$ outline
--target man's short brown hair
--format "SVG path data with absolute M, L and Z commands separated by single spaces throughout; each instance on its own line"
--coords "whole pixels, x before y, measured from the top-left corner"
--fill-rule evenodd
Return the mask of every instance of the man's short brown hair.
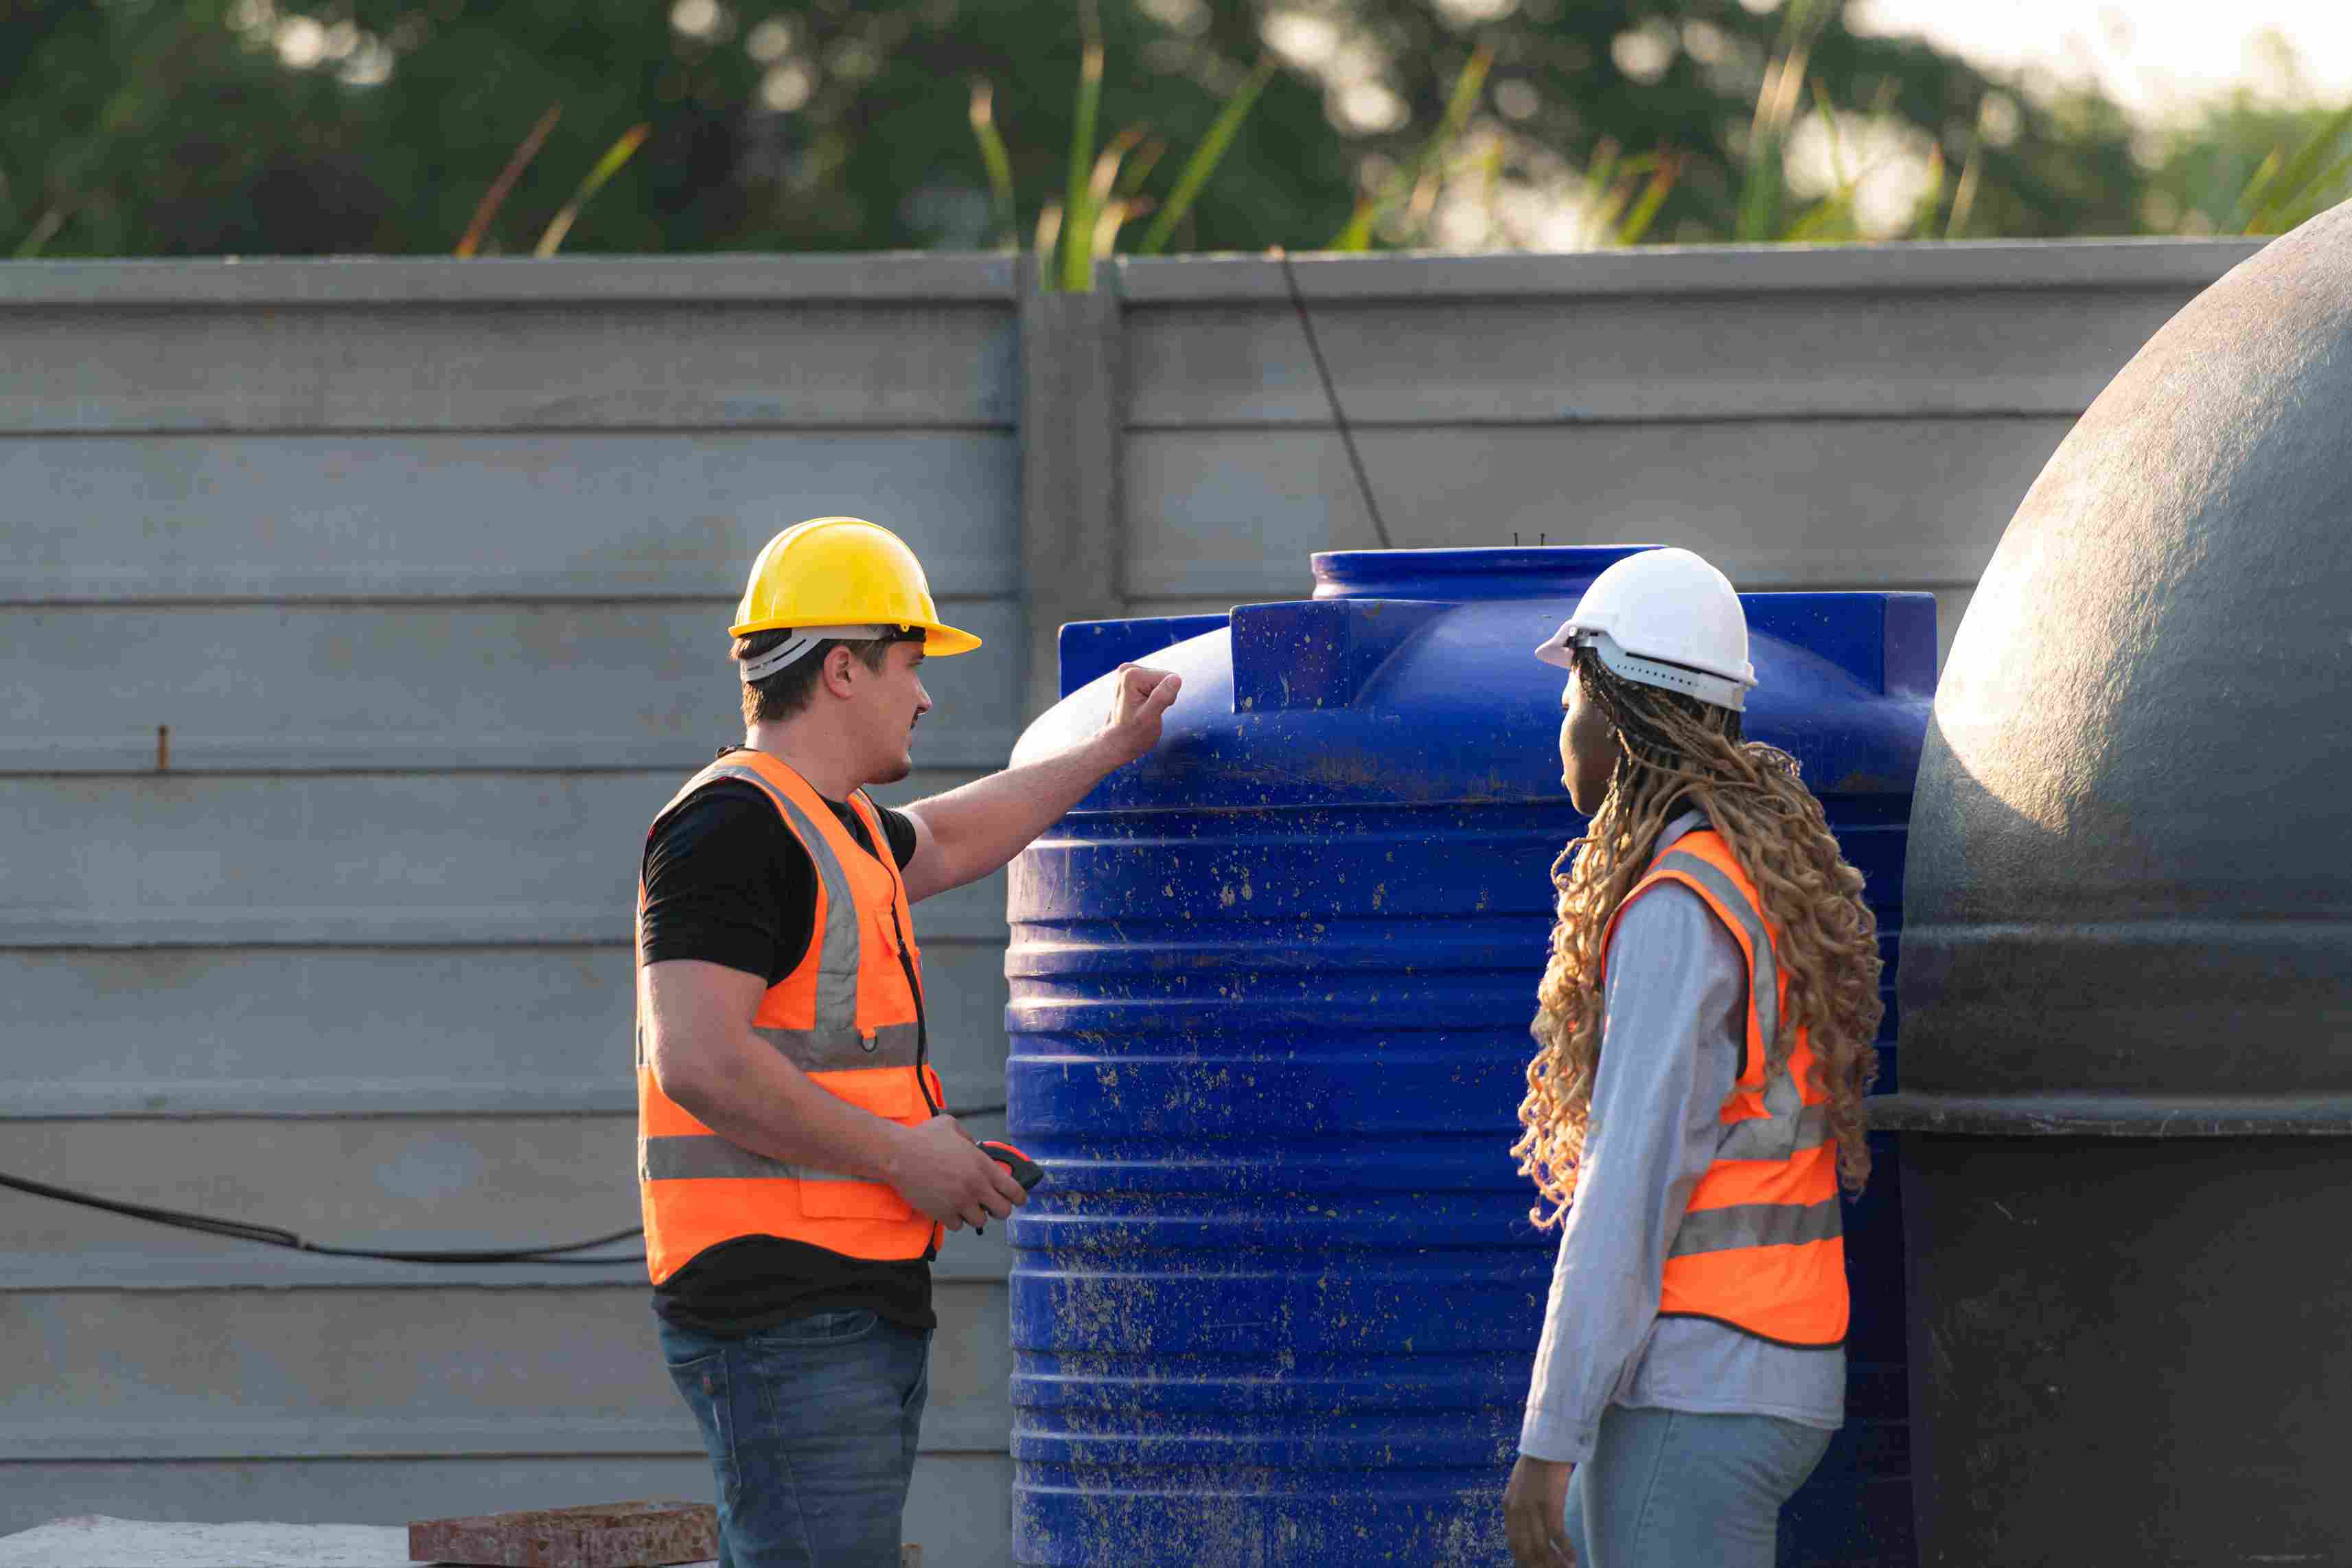
M 925 635 L 921 628 L 898 628 L 879 637 L 866 639 L 824 639 L 802 657 L 773 674 L 742 686 L 742 710 L 746 723 L 787 720 L 805 710 L 812 700 L 822 667 L 834 647 L 848 647 L 869 670 L 882 670 L 891 644 L 905 641 L 921 642 Z M 771 652 L 795 635 L 790 628 L 756 632 L 735 639 L 731 654 L 739 661 L 748 661 Z

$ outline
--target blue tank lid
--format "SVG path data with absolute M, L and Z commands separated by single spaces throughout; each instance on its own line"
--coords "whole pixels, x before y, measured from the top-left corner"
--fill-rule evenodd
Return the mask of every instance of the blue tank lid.
M 1444 601 L 1577 598 L 1608 565 L 1657 545 L 1631 543 L 1596 546 L 1534 546 L 1319 552 L 1311 555 L 1315 599 L 1372 597 Z
M 1180 673 L 1185 683 L 1152 755 L 1112 775 L 1080 805 L 1079 810 L 1257 809 L 1369 804 L 1557 802 L 1562 791 L 1556 744 L 1564 673 L 1532 657 L 1603 568 L 1649 545 L 1327 552 L 1314 556 L 1314 598 L 1237 607 L 1229 616 L 1077 623 L 1063 629 L 1064 700 L 1029 727 L 1013 758 L 1021 763 L 1084 740 L 1099 726 L 1117 664 L 1135 660 Z M 1928 594 L 1743 594 L 1759 684 L 1748 701 L 1747 732 L 1791 751 L 1817 795 L 1908 795 L 1936 675 L 1935 603 Z

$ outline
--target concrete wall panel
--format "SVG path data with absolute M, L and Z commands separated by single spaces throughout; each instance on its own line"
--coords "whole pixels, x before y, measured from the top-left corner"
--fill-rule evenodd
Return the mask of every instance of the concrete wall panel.
M 1017 592 L 1019 449 L 1011 429 L 813 431 L 756 428 L 689 432 L 602 431 L 35 437 L 0 439 L 0 531 L 13 546 L 0 560 L 0 602 L 428 597 L 734 598 L 752 555 L 776 531 L 809 517 L 846 512 L 886 523 L 918 549 L 940 594 L 961 597 L 1008 596 Z
M 2071 424 L 2064 417 L 1460 427 L 1358 431 L 1358 441 L 1374 495 L 1400 547 L 1440 546 L 1635 542 L 1680 543 L 1707 555 L 1745 588 L 1973 584 L 2017 503 Z M 1312 588 L 1307 559 L 1315 550 L 1377 548 L 1374 533 L 1335 430 L 1131 431 L 1127 453 L 1125 502 L 1130 531 L 1124 587 L 1130 599 L 1306 597 Z
M 0 1292 L 0 1318 L 12 1345 L 41 1347 L 47 1358 L 0 1393 L 0 1465 L 31 1459 L 236 1459 L 570 1453 L 639 1454 L 698 1447 L 691 1420 L 663 1370 L 646 1289 L 640 1285 L 544 1286 L 486 1297 L 478 1288 Z M 1011 1359 L 1005 1294 L 1000 1281 L 947 1279 L 934 1287 L 940 1324 L 922 1442 L 929 1451 L 983 1451 L 1002 1440 Z M 222 1408 L 221 1387 L 237 1391 L 235 1410 Z
M 0 1038 L 19 1043 L 0 1120 L 90 1116 L 522 1114 L 632 1110 L 633 959 L 623 910 L 619 941 L 566 945 L 371 947 L 87 947 L 0 950 L 0 994 L 9 997 L 12 1021 Z M 932 1049 L 952 1105 L 993 1104 L 1003 1100 L 1003 942 L 935 936 L 928 903 L 915 911 L 924 954 Z
M 0 614 L 0 665 L 46 670 L 45 679 L 23 684 L 0 716 L 0 772 L 150 772 L 164 755 L 157 728 L 168 725 L 168 763 L 174 772 L 205 771 L 671 769 L 682 778 L 741 735 L 740 694 L 728 655 L 733 598 L 688 601 L 391 602 L 22 607 Z M 1003 599 L 947 601 L 940 614 L 985 639 L 975 654 L 928 662 L 923 676 L 937 706 L 917 729 L 918 759 L 927 767 L 983 770 L 1002 766 L 1014 741 L 1023 671 L 1019 604 Z
M 575 772 L 531 774 L 115 775 L 0 777 L 0 831 L 18 847 L 0 899 L 0 946 L 500 944 L 628 941 L 643 833 L 684 775 Z M 1005 930 L 1001 880 L 989 879 L 929 900 L 919 929 L 929 938 L 1001 939 Z M 919 773 L 884 794 L 896 805 L 962 783 L 962 775 Z
M 568 1116 L 401 1116 L 363 1118 L 15 1121 L 9 1128 L 9 1171 L 109 1198 L 283 1228 L 326 1246 L 378 1249 L 510 1249 L 564 1244 L 626 1230 L 639 1220 L 634 1110 Z M 124 1289 L 440 1282 L 443 1268 L 293 1253 L 0 1190 L 7 1270 L 0 1290 L 84 1288 L 100 1276 Z M 543 1284 L 579 1278 L 643 1279 L 639 1270 L 617 1265 L 612 1269 L 467 1265 L 460 1277 L 474 1282 L 503 1279 Z M 995 1237 L 958 1237 L 942 1268 L 956 1275 L 1001 1276 Z M 632 1243 L 584 1255 L 590 1258 L 635 1258 Z M 973 1116 L 975 1131 L 993 1131 L 1000 1118 Z M 289 1170 L 306 1173 L 299 1186 L 288 1186 Z M 140 1258 L 159 1260 L 149 1272 L 131 1266 Z
M 1402 426 L 1679 419 L 2078 413 L 2141 343 L 2196 291 L 2178 285 L 2141 289 L 1944 292 L 1927 299 L 1895 289 L 1832 294 L 1472 297 L 1413 302 L 1309 300 L 1309 312 L 1348 418 L 1360 424 Z M 1329 407 L 1292 304 L 1280 297 L 1262 303 L 1139 301 L 1130 309 L 1131 424 L 1138 428 L 1214 428 L 1330 421 Z
M 22 307 L 0 312 L 0 431 L 43 432 L 680 429 L 751 426 L 985 428 L 1009 426 L 1017 407 L 1017 339 L 1010 302 L 643 301 L 619 310 L 590 310 L 562 298 L 492 306 L 430 302 L 296 305 L 254 312 L 191 308 Z

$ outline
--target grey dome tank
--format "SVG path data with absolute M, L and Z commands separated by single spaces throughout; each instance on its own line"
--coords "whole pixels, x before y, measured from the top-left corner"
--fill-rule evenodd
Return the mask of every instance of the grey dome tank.
M 1925 1564 L 2352 1561 L 2352 1491 L 2339 1481 L 2337 1404 L 2352 1388 L 2352 205 L 2318 217 L 2234 269 L 2164 326 L 2094 403 L 2025 497 L 1971 603 L 1941 681 L 1919 775 L 1908 847 L 1900 1001 L 1905 1082 L 1877 1121 L 1903 1128 L 1917 1522 Z

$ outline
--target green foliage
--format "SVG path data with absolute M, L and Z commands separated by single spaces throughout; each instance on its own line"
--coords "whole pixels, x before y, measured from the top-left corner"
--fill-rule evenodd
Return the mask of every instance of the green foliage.
M 2155 132 L 2143 196 L 2143 219 L 2149 227 L 2169 232 L 2279 234 L 2352 195 L 2352 106 L 2335 111 L 2287 109 L 2263 103 L 2242 91 L 2208 104 L 2200 115 Z
M 625 132 L 594 163 L 570 201 L 559 211 L 543 233 L 532 254 L 542 258 L 555 254 L 587 203 L 631 158 L 651 132 L 649 124 L 640 124 Z
M 562 116 L 561 105 L 554 105 L 543 114 L 514 153 L 481 200 L 454 253 L 462 259 L 478 254 L 491 225 L 523 171 L 530 165 Z
M 1232 145 L 1253 105 L 1276 72 L 1273 58 L 1265 56 L 1223 107 L 1209 130 L 1187 161 L 1166 204 L 1160 209 L 1138 248 L 1139 254 L 1158 255 L 1191 210 L 1209 178 Z
M 993 121 L 992 87 L 984 81 L 973 84 L 970 117 L 988 176 L 997 234 L 996 245 L 1008 248 L 1018 246 L 1015 191 L 1009 151 Z
M 1810 52 L 1830 13 L 1821 0 L 1788 0 L 1778 46 L 1757 92 L 1745 148 L 1738 213 L 1731 237 L 1740 241 L 1759 242 L 1780 238 L 1786 223 L 1788 139 L 1805 93 Z
M 1417 153 L 1383 187 L 1360 200 L 1348 223 L 1325 248 L 1339 252 L 1360 252 L 1370 248 L 1374 226 L 1411 197 L 1419 217 L 1434 200 L 1447 158 L 1478 107 L 1493 61 L 1492 52 L 1482 46 L 1471 55 L 1450 88 L 1439 123 Z
M 1679 161 L 1667 152 L 1624 158 L 1613 143 L 1603 143 L 1583 178 L 1583 203 L 1589 215 L 1585 242 L 1596 248 L 1615 248 L 1640 244 L 1669 195 L 1679 174 Z
M 1082 9 L 1088 21 L 1074 109 L 1061 235 L 1061 260 L 1057 269 L 1058 286 L 1067 291 L 1086 291 L 1091 285 L 1097 211 L 1102 198 L 1095 192 L 1095 179 L 1099 172 L 1095 149 L 1104 64 L 1103 47 L 1093 23 L 1093 6 L 1089 0 L 1082 0 Z M 1115 179 L 1118 160 L 1114 157 L 1108 165 Z
M 2156 134 L 2095 93 L 2028 95 L 1924 43 L 1850 29 L 1844 0 L 1789 0 L 1759 16 L 1740 0 L 1518 0 L 1475 26 L 1428 0 L 1335 0 L 1307 11 L 1328 23 L 1337 49 L 1267 48 L 1276 0 L 1097 0 L 1098 73 L 1088 79 L 1088 14 L 1066 0 L 11 0 L 0 8 L 0 255 L 382 254 L 527 251 L 633 126 L 648 128 L 558 237 L 567 251 L 858 250 L 1003 246 L 1051 227 L 1053 276 L 1066 285 L 1146 216 L 1139 250 L 1306 248 L 1336 234 L 1360 245 L 1424 242 L 1440 193 L 1566 179 L 1585 195 L 1591 244 L 1853 233 L 1852 203 L 1790 191 L 1787 146 L 1808 115 L 1896 125 L 1925 140 L 1936 173 L 1908 233 L 2007 237 L 2276 229 L 2347 194 L 2352 148 L 2326 117 L 2226 103 L 2195 124 Z M 1339 60 L 1368 62 L 1397 114 L 1353 115 Z M 525 158 L 517 153 L 554 105 L 562 110 Z
M 2345 197 L 2347 182 L 2352 182 L 2352 153 L 2338 154 L 2352 126 L 2352 105 L 2322 122 L 2291 154 L 2283 146 L 2274 147 L 2241 196 L 2234 216 L 2245 217 L 2239 232 L 2250 235 L 2274 235 L 2290 229 Z

